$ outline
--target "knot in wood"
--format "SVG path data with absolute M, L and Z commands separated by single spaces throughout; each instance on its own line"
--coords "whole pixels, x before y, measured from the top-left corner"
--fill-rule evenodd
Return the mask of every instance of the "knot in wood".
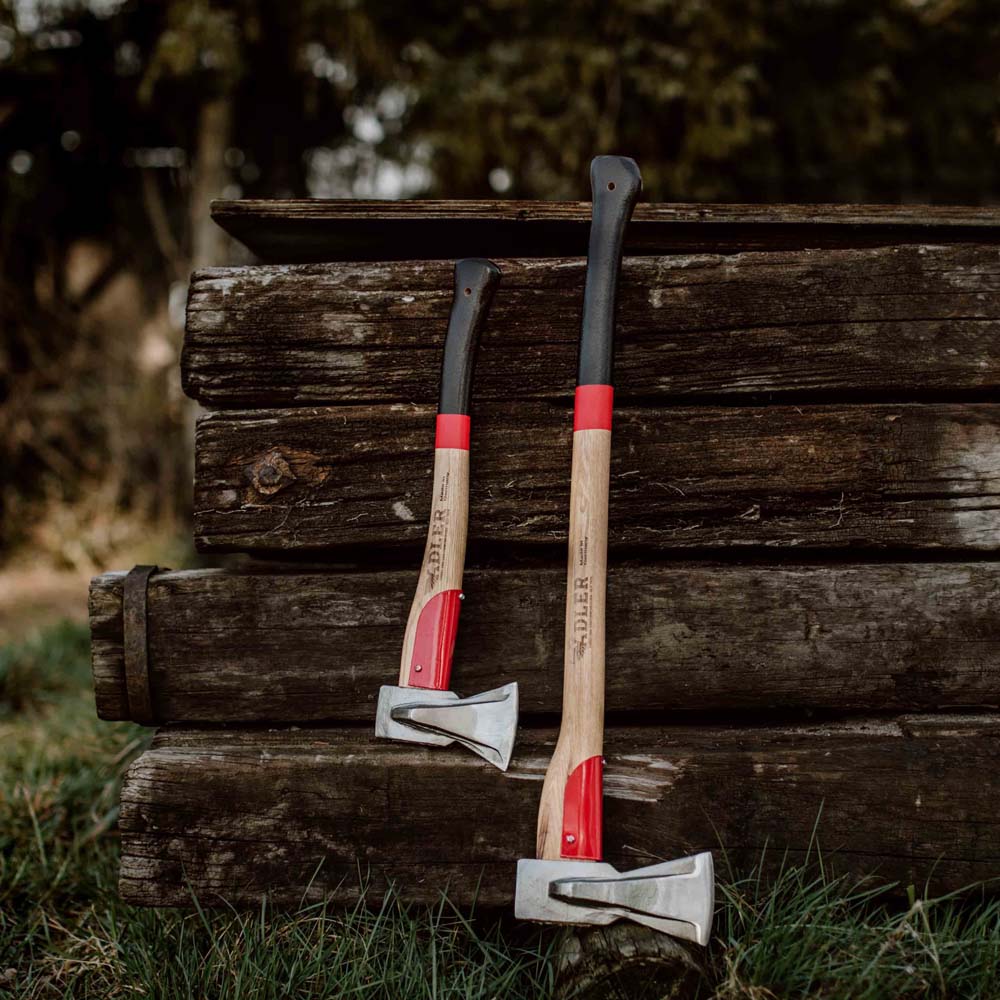
M 288 462 L 279 450 L 275 448 L 255 461 L 251 470 L 253 487 L 259 494 L 272 495 L 295 481 L 296 477 Z

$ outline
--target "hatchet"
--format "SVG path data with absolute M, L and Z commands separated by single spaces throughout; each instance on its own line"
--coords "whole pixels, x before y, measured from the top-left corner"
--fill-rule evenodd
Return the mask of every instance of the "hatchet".
M 612 379 L 613 343 L 617 288 L 625 228 L 640 192 L 641 178 L 636 163 L 627 157 L 600 156 L 591 165 L 593 202 L 574 413 L 562 718 L 556 747 L 543 783 L 537 830 L 537 858 L 518 861 L 515 909 L 517 918 L 557 923 L 606 925 L 625 918 L 680 938 L 707 944 L 714 907 L 712 854 L 706 853 L 622 873 L 602 860 L 602 793 L 605 650 L 605 611 L 609 481 L 613 390 Z
M 432 502 L 425 551 L 404 637 L 398 686 L 381 686 L 376 717 L 376 736 L 432 746 L 447 746 L 456 741 L 504 771 L 508 767 L 516 731 L 518 702 L 516 682 L 465 699 L 448 689 L 461 603 L 468 519 L 470 422 L 469 401 L 478 338 L 500 279 L 500 269 L 490 261 L 467 258 L 456 263 L 454 294 L 445 344 L 436 428 Z

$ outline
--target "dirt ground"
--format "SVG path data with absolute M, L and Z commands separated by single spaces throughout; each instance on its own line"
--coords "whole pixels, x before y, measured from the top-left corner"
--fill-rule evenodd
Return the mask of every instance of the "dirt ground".
M 67 618 L 76 621 L 86 621 L 89 576 L 76 572 L 55 570 L 50 567 L 19 566 L 0 569 L 0 644 L 17 640 L 40 628 Z

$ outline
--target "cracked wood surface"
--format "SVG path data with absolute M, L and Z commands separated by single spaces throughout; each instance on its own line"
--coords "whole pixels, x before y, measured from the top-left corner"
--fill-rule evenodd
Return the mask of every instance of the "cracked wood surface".
M 611 565 L 609 576 L 607 709 L 614 713 L 708 710 L 762 712 L 772 710 L 901 711 L 1000 705 L 1000 565 L 977 563 L 787 567 Z M 152 578 L 148 594 L 149 659 L 154 712 L 158 721 L 225 722 L 330 720 L 373 723 L 378 687 L 394 680 L 416 569 L 370 573 L 240 573 L 212 570 L 169 572 Z M 558 715 L 561 705 L 564 566 L 468 570 L 453 675 L 454 688 L 466 696 L 516 679 L 523 713 Z M 94 683 L 98 715 L 106 719 L 129 718 L 122 652 L 122 572 L 95 578 L 90 600 Z
M 328 895 L 345 901 L 357 895 L 359 873 L 369 876 L 375 895 L 392 879 L 405 899 L 434 902 L 445 889 L 457 904 L 506 905 L 512 902 L 516 859 L 533 855 L 538 798 L 555 731 L 522 730 L 509 773 L 502 773 L 466 753 L 375 741 L 365 730 L 166 730 L 130 768 L 123 786 L 120 822 L 122 838 L 121 896 L 130 903 L 189 906 L 192 890 L 203 904 L 253 905 L 267 892 L 281 905 Z M 826 860 L 839 870 L 947 891 L 996 875 L 1000 837 L 1000 720 L 996 717 L 924 716 L 757 729 L 707 726 L 610 729 L 606 737 L 605 840 L 607 860 L 624 869 L 723 845 L 736 866 L 758 861 L 766 843 L 770 864 L 803 859 L 817 834 Z
M 592 203 L 489 200 L 342 201 L 327 199 L 293 200 L 249 200 L 213 202 L 212 219 L 266 261 L 419 259 L 429 257 L 586 255 Z M 754 248 L 870 246 L 905 243 L 991 242 L 1000 238 L 1000 215 L 995 207 L 810 205 L 664 204 L 639 203 L 626 233 L 626 253 L 639 254 L 700 250 L 729 252 Z
M 616 408 L 612 457 L 609 545 L 664 550 L 741 546 L 844 549 L 898 548 L 994 551 L 1000 539 L 1000 405 L 934 404 L 663 408 L 638 406 Z M 425 539 L 433 452 L 434 406 L 391 405 L 218 412 L 202 418 L 196 435 L 195 542 L 204 550 L 316 551 L 350 543 L 381 544 L 419 543 Z M 479 405 L 472 419 L 470 542 L 565 543 L 572 418 L 559 404 L 536 402 Z
M 777 393 L 914 395 L 989 390 L 1000 384 L 1000 249 L 986 246 L 907 246 L 858 251 L 808 251 L 625 259 L 620 284 L 616 374 L 618 400 Z M 220 268 L 195 273 L 190 290 L 183 367 L 185 391 L 205 405 L 217 408 L 390 401 L 431 403 L 437 399 L 441 349 L 450 304 L 453 263 L 447 261 L 347 264 L 325 266 Z M 482 338 L 473 399 L 572 398 L 585 260 L 502 260 L 503 279 Z
M 616 723 L 605 736 L 607 858 L 624 868 L 723 844 L 735 865 L 807 853 L 819 814 L 819 843 L 843 870 L 948 890 L 994 875 L 999 859 L 1000 716 L 878 716 L 820 724 L 782 724 L 778 713 L 899 711 L 996 707 L 998 568 L 990 562 L 769 567 L 650 562 L 653 551 L 700 554 L 721 547 L 820 549 L 844 557 L 857 550 L 988 552 L 997 549 L 1000 407 L 984 401 L 1000 382 L 1000 218 L 994 210 L 642 205 L 637 209 L 622 277 L 616 423 L 612 470 L 608 704 Z M 504 281 L 485 334 L 474 393 L 470 538 L 474 546 L 564 544 L 569 486 L 570 410 L 590 205 L 267 203 L 217 204 L 216 219 L 272 261 L 382 258 L 380 263 L 233 268 L 199 272 L 192 283 L 183 366 L 186 391 L 218 412 L 200 422 L 195 527 L 201 548 L 350 557 L 349 545 L 418 546 L 425 536 L 440 355 L 456 255 L 558 258 L 503 260 Z M 418 558 L 410 571 L 164 573 L 148 589 L 153 704 L 160 717 L 197 723 L 306 722 L 305 728 L 166 728 L 130 769 L 122 794 L 122 895 L 133 903 L 189 906 L 191 889 L 206 903 L 356 896 L 358 873 L 370 871 L 376 893 L 394 878 L 407 899 L 509 904 L 517 857 L 532 855 L 539 790 L 556 732 L 524 728 L 507 775 L 462 752 L 376 742 L 369 729 L 378 685 L 393 680 Z M 525 711 L 546 725 L 559 709 L 564 569 L 561 565 L 470 570 L 456 656 L 455 687 L 465 694 L 517 678 Z M 102 717 L 127 716 L 121 653 L 121 575 L 105 574 L 91 588 L 95 688 Z M 679 724 L 684 712 L 748 713 L 744 722 Z

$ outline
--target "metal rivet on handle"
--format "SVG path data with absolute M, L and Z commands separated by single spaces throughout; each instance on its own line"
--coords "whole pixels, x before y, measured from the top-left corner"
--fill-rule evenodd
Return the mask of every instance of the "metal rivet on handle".
M 422 665 L 418 664 L 416 664 L 414 668 L 415 672 L 421 672 L 423 668 L 422 669 Z
M 565 839 L 567 843 L 571 844 L 575 843 L 576 837 L 571 834 L 567 834 Z
M 464 593 L 459 592 L 461 593 L 459 595 L 459 600 L 460 600 L 464 601 L 465 597 Z

